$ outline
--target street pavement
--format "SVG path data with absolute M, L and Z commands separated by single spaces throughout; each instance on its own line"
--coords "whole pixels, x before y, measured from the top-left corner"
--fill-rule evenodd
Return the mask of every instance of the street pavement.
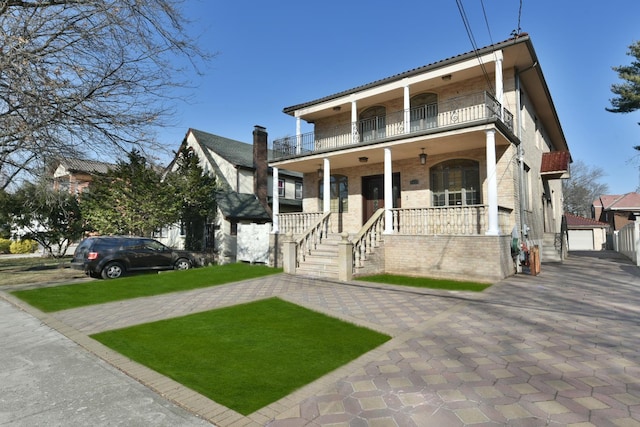
M 640 270 L 624 257 L 612 252 L 573 252 L 563 264 L 543 264 L 540 276 L 515 275 L 480 293 L 439 291 L 355 282 L 344 283 L 290 276 L 283 274 L 204 289 L 112 303 L 45 314 L 14 298 L 6 287 L 0 294 L 0 426 L 160 425 L 185 426 L 209 425 L 290 427 L 297 426 L 409 426 L 640 426 Z M 87 336 L 94 333 L 270 297 L 274 296 L 393 336 L 385 344 L 278 401 L 245 417 L 109 350 Z

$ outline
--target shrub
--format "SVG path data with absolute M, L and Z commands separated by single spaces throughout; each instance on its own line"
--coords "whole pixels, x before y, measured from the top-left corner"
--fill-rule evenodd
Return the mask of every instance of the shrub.
M 10 253 L 15 254 L 23 254 L 32 253 L 36 251 L 38 247 L 38 243 L 36 241 L 29 239 L 21 240 L 11 242 L 10 247 Z
M 10 239 L 0 238 L 0 254 L 5 254 L 10 252 L 10 246 L 12 242 Z

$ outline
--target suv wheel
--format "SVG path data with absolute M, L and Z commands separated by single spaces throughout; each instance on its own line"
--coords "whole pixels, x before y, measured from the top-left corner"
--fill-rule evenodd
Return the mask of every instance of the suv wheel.
M 115 262 L 111 262 L 106 265 L 102 270 L 101 275 L 103 279 L 113 279 L 121 277 L 124 272 L 123 266 L 119 263 Z
M 191 268 L 191 263 L 188 259 L 184 258 L 179 258 L 174 265 L 175 270 L 187 270 Z

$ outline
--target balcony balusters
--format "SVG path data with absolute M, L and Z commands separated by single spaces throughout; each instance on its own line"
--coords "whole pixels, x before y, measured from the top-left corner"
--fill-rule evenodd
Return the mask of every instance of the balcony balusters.
M 405 129 L 405 111 L 392 112 L 384 117 L 380 116 L 304 134 L 282 138 L 273 142 L 274 159 L 278 159 L 303 155 L 355 145 L 360 143 L 381 140 L 387 138 L 404 135 L 494 118 L 499 118 L 509 129 L 513 131 L 513 115 L 501 106 L 493 96 L 487 92 L 483 92 L 459 97 L 435 104 L 431 104 L 412 108 L 407 112 L 410 119 L 408 134 Z

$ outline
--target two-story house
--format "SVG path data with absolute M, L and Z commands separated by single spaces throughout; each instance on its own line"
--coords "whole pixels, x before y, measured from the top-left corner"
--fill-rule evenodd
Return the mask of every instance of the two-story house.
M 195 129 L 188 130 L 177 153 L 186 147 L 196 153 L 205 172 L 216 176 L 219 191 L 214 195 L 217 203 L 217 214 L 215 222 L 206 225 L 205 236 L 206 249 L 217 254 L 217 260 L 222 263 L 244 260 L 242 254 L 248 254 L 249 261 L 257 260 L 251 253 L 263 242 L 265 258 L 257 257 L 259 262 L 268 262 L 269 246 L 274 195 L 280 212 L 299 212 L 302 208 L 302 173 L 281 170 L 274 182 L 267 163 L 269 155 L 267 143 L 268 134 L 264 128 L 256 126 L 253 133 L 253 145 Z M 163 231 L 159 239 L 173 247 L 184 247 L 184 235 L 181 227 L 174 227 Z M 253 225 L 255 228 L 246 228 L 250 234 L 245 241 L 254 248 L 243 246 L 241 236 L 243 226 Z M 175 158 L 167 169 L 172 170 L 176 168 Z
M 640 194 L 636 192 L 632 192 L 622 195 L 602 195 L 592 203 L 592 217 L 597 220 L 604 223 L 609 224 L 611 233 L 621 229 L 626 225 L 635 221 L 640 215 Z
M 303 214 L 279 213 L 274 220 L 274 229 L 296 244 L 295 273 L 338 277 L 334 261 L 338 252 L 328 249 L 340 233 L 352 246 L 353 274 L 385 273 L 491 281 L 513 274 L 520 264 L 519 251 L 522 246 L 547 246 L 546 259 L 562 257 L 562 178 L 566 178 L 571 160 L 563 131 L 532 42 L 526 33 L 508 40 L 311 101 L 284 108 L 284 112 L 296 119 L 296 135 L 273 141 L 273 157 L 269 163 L 276 177 L 281 169 L 303 173 Z M 302 120 L 313 125 L 313 132 L 302 134 Z
M 116 166 L 113 164 L 92 160 L 72 158 L 58 160 L 53 166 L 53 190 L 68 191 L 73 194 L 78 194 L 88 188 L 93 179 L 96 174 L 106 174 L 110 169 Z

